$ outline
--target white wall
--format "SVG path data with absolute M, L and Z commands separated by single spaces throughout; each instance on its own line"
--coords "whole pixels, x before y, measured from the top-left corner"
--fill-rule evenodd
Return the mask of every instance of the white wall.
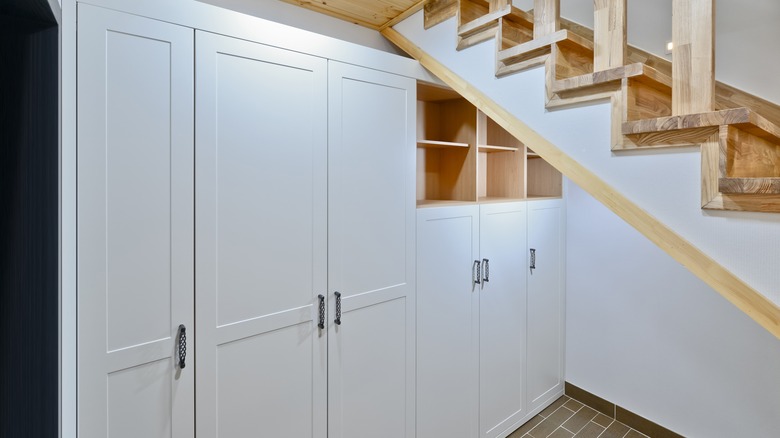
M 686 436 L 715 438 L 752 437 L 777 437 L 780 424 L 780 342 L 576 185 L 567 181 L 567 381 L 586 389 Z
M 677 431 L 693 437 L 773 437 L 780 428 L 776 418 L 780 408 L 780 343 L 670 258 L 587 197 L 573 189 L 569 213 L 568 304 L 567 377 L 571 382 Z M 425 32 L 422 27 L 422 14 L 416 14 L 394 28 L 499 103 L 587 168 L 775 302 L 780 304 L 780 245 L 780 214 L 709 212 L 700 210 L 700 154 L 697 147 L 615 154 L 609 148 L 610 109 L 607 102 L 548 112 L 544 108 L 544 69 L 538 68 L 499 79 L 494 76 L 495 43 L 489 41 L 459 52 L 455 50 L 455 20 L 449 20 Z M 736 426 L 754 420 L 754 434 L 733 433 Z M 692 417 L 687 420 L 672 409 L 678 407 Z
M 405 55 L 376 31 L 322 14 L 278 0 L 197 0 L 199 1 L 287 25 L 384 51 L 392 53 Z

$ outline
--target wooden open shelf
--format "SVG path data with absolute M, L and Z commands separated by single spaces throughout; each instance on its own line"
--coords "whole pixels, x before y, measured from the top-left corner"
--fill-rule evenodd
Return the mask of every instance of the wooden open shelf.
M 452 201 L 475 202 L 477 198 L 476 185 L 476 168 L 477 164 L 476 141 L 476 108 L 452 90 L 434 85 L 422 85 L 418 86 L 417 117 L 417 199 L 429 201 Z
M 425 140 L 417 140 L 417 148 L 454 148 L 452 147 L 461 148 L 468 148 L 470 144 L 466 143 L 450 142 L 445 141 Z
M 478 172 L 478 195 L 480 199 L 493 199 L 497 198 L 510 199 L 524 199 L 524 145 L 489 118 L 482 112 L 478 110 L 477 115 Z
M 496 202 L 525 199 L 529 197 L 561 197 L 562 175 L 532 152 L 528 153 L 526 146 L 459 95 L 447 89 L 434 85 L 418 83 L 417 200 L 420 207 L 480 202 Z

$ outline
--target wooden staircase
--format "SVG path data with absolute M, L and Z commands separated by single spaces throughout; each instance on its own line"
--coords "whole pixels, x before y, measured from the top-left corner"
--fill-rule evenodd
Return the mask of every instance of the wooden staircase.
M 714 80 L 712 8 L 714 0 L 673 0 L 675 9 L 674 36 L 676 46 L 672 63 L 626 44 L 626 0 L 594 0 L 595 29 L 591 30 L 559 18 L 559 0 L 535 0 L 534 12 L 524 12 L 512 6 L 510 0 L 426 0 L 424 22 L 426 29 L 454 16 L 458 17 L 458 48 L 462 49 L 486 39 L 496 38 L 496 76 L 502 76 L 540 65 L 545 65 L 546 109 L 557 108 L 599 100 L 611 101 L 611 150 L 628 152 L 647 148 L 666 148 L 685 145 L 701 145 L 701 206 L 708 209 L 771 212 L 780 212 L 780 130 L 780 107 L 764 100 Z M 508 110 L 391 27 L 381 30 L 382 35 L 398 46 L 523 144 L 532 145 L 539 156 L 625 221 L 780 340 L 780 307 L 642 208 L 533 129 Z M 691 15 L 707 21 L 703 26 L 687 26 Z M 693 35 L 684 27 L 695 28 L 699 34 Z
M 511 0 L 428 0 L 424 7 L 425 28 L 457 15 L 459 50 L 492 38 L 496 39 L 496 76 L 502 76 L 545 64 L 547 108 L 558 108 L 590 101 L 609 99 L 612 105 L 612 151 L 702 145 L 701 205 L 704 209 L 780 212 L 780 106 L 716 81 L 714 77 L 714 0 L 674 0 L 673 31 L 674 50 L 672 62 L 630 46 L 626 42 L 627 0 L 594 0 L 594 30 L 560 18 L 559 0 L 535 0 L 532 12 L 513 7 Z

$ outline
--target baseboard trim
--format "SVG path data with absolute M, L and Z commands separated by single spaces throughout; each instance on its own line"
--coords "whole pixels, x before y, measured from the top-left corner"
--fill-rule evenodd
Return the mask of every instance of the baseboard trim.
M 605 415 L 618 421 L 652 438 L 684 438 L 683 436 L 672 431 L 618 405 L 587 391 L 568 382 L 565 382 L 565 395 L 582 403 Z

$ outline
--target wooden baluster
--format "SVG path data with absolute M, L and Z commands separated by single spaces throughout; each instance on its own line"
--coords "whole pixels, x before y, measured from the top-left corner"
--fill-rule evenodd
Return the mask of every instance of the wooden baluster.
M 672 115 L 682 115 L 713 111 L 715 91 L 714 62 L 715 57 L 714 50 L 715 0 L 673 0 L 673 65 L 672 80 L 673 84 L 672 101 Z
M 534 0 L 534 39 L 555 33 L 560 29 L 560 0 Z
M 623 66 L 626 60 L 627 42 L 627 0 L 594 0 L 594 71 L 602 71 Z

